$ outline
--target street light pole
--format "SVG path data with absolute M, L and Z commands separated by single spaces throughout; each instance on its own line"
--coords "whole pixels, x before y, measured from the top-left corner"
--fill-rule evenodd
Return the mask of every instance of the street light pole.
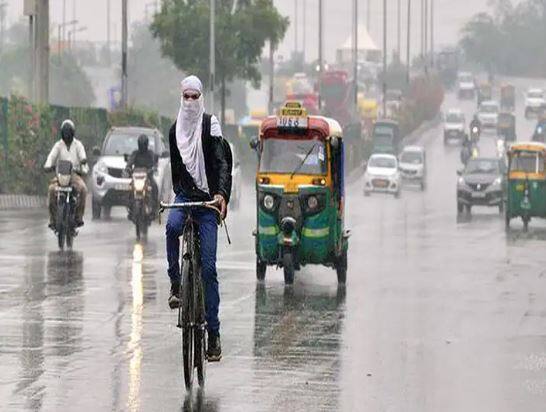
M 399 61 L 401 61 L 401 0 L 398 0 L 397 5 L 397 52 Z
M 322 78 L 323 70 L 323 13 L 323 0 L 319 0 L 319 37 L 318 41 L 319 45 L 318 55 L 319 65 L 319 85 Z M 321 109 L 321 103 L 323 103 L 319 92 L 319 109 Z
M 111 1 L 107 0 L 107 10 L 106 25 L 107 23 L 106 32 L 106 38 L 107 36 L 106 47 L 107 57 L 106 57 L 108 65 L 112 64 L 111 63 Z
M 308 0 L 303 0 L 303 31 L 302 35 L 303 39 L 302 40 L 303 44 L 302 51 L 302 60 L 305 65 L 305 60 L 306 40 L 306 28 L 307 30 L 306 19 L 307 10 L 306 1 Z
M 215 74 L 215 0 L 210 0 L 210 40 L 209 51 L 210 55 L 209 57 L 210 62 L 209 85 L 210 95 L 209 97 L 211 114 L 212 112 L 213 114 L 215 105 L 214 102 L 214 96 Z M 222 116 L 223 119 L 223 113 Z
M 354 100 L 355 108 L 358 107 L 358 0 L 354 0 L 353 3 L 353 70 L 354 92 Z
M 294 6 L 295 8 L 294 13 L 295 17 L 294 22 L 294 29 L 295 33 L 294 42 L 294 57 L 296 57 L 298 50 L 298 0 L 294 0 Z
M 128 99 L 128 83 L 127 60 L 128 24 L 127 19 L 127 12 L 128 14 L 127 5 L 127 0 L 122 0 L 122 67 L 121 90 L 121 106 L 123 110 L 127 109 Z
M 431 58 L 430 65 L 431 63 L 431 68 L 434 68 L 434 0 L 429 0 L 431 1 L 430 10 L 431 27 L 430 28 L 430 46 Z
M 0 2 L 0 51 L 3 51 L 4 41 L 5 24 L 6 10 L 8 3 L 4 1 L 5 2 Z
M 411 29 L 411 0 L 406 0 L 408 1 L 407 14 L 407 48 L 406 52 L 407 72 L 407 83 L 409 86 L 410 80 L 410 70 L 411 66 L 410 55 L 410 51 Z
M 383 0 L 383 76 L 382 93 L 382 97 L 383 117 L 386 117 L 386 96 L 387 86 L 386 82 L 387 68 L 387 0 Z

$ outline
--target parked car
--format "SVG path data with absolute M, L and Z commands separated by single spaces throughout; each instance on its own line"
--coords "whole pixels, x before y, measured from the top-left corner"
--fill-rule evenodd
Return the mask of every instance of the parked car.
M 93 148 L 93 154 L 99 158 L 93 168 L 91 179 L 92 195 L 92 213 L 94 219 L 99 219 L 102 213 L 108 217 L 112 206 L 122 206 L 126 207 L 130 204 L 131 194 L 131 179 L 124 173 L 126 166 L 126 159 L 132 152 L 138 148 L 137 139 L 142 133 L 149 137 L 149 149 L 153 151 L 157 160 L 157 166 L 154 172 L 154 178 L 158 188 L 160 200 L 169 201 L 172 196 L 172 184 L 169 153 L 162 134 L 157 129 L 137 127 L 117 127 L 109 130 L 105 138 L 101 149 Z
M 402 181 L 412 184 L 418 184 L 423 191 L 426 185 L 426 157 L 425 148 L 418 146 L 406 146 L 403 150 L 399 158 L 399 170 Z
M 506 183 L 505 178 L 506 167 L 503 159 L 497 158 L 473 158 L 468 161 L 464 170 L 457 172 L 459 176 L 457 184 L 457 209 L 458 213 L 462 213 L 465 207 L 469 214 L 472 207 L 476 205 L 498 207 L 501 214 L 504 209 L 504 196 Z
M 464 113 L 459 109 L 450 109 L 447 113 L 445 117 L 444 128 L 444 143 L 448 143 L 452 139 L 462 141 L 465 135 L 466 121 Z
M 478 114 L 478 120 L 481 122 L 482 130 L 494 128 L 496 132 L 498 124 L 498 120 L 500 107 L 498 102 L 492 100 L 488 100 L 483 102 L 479 105 Z
M 373 154 L 368 161 L 364 177 L 364 195 L 368 197 L 371 192 L 379 192 L 392 194 L 396 197 L 400 197 L 401 181 L 398 165 L 398 160 L 394 155 L 388 154 Z
M 525 98 L 525 117 L 528 118 L 532 114 L 539 114 L 542 112 L 546 105 L 545 93 L 544 90 L 537 88 L 530 88 L 527 92 Z

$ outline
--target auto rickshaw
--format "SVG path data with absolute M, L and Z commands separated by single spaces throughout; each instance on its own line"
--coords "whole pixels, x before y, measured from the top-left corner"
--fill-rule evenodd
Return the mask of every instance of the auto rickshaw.
M 371 137 L 374 122 L 375 122 L 378 116 L 378 105 L 377 100 L 373 99 L 359 98 L 358 103 L 359 112 L 363 123 L 363 127 L 367 138 Z
M 515 108 L 515 87 L 510 84 L 503 84 L 500 89 L 500 102 L 502 110 L 513 111 Z
M 346 280 L 348 239 L 349 233 L 344 226 L 344 154 L 342 129 L 336 120 L 320 116 L 308 116 L 301 103 L 289 102 L 279 110 L 279 116 L 269 116 L 262 124 L 259 137 L 251 146 L 259 153 L 259 163 L 256 179 L 257 228 L 254 232 L 256 253 L 256 273 L 258 281 L 265 279 L 267 265 L 283 267 L 285 285 L 293 284 L 295 271 L 308 264 L 319 264 L 335 268 L 339 284 L 344 284 Z
M 509 228 L 511 218 L 521 217 L 524 225 L 524 231 L 528 231 L 528 224 L 532 217 L 537 217 L 546 218 L 546 173 L 545 169 L 546 149 L 546 145 L 538 142 L 527 142 L 523 143 L 513 143 L 507 153 L 508 157 L 508 178 L 506 208 L 505 223 L 507 228 Z
M 516 118 L 513 113 L 505 112 L 501 112 L 498 117 L 498 121 L 497 128 L 498 135 L 508 142 L 515 141 L 516 139 Z
M 492 87 L 490 83 L 486 82 L 480 84 L 477 95 L 477 106 L 478 108 L 483 101 L 487 101 L 492 99 Z

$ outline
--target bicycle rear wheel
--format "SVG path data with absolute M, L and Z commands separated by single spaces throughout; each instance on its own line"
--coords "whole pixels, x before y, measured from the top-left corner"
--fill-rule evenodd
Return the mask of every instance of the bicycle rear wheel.
M 193 383 L 194 363 L 195 323 L 196 318 L 195 313 L 194 291 L 192 279 L 192 261 L 190 252 L 192 236 L 184 234 L 183 243 L 183 253 L 181 273 L 182 273 L 181 291 L 182 303 L 179 312 L 180 319 L 179 319 L 182 330 L 182 350 L 183 366 L 185 385 L 187 391 L 191 391 Z

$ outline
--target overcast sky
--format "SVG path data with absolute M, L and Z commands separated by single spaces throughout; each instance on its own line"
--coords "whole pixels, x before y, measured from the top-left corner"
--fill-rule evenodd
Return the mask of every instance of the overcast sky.
M 52 27 L 62 21 L 63 2 L 66 6 L 66 20 L 72 20 L 74 16 L 86 30 L 77 35 L 78 39 L 101 41 L 106 40 L 106 13 L 108 0 L 50 0 Z M 435 10 L 436 24 L 435 37 L 438 44 L 456 43 L 461 25 L 473 14 L 486 9 L 487 0 L 435 0 Z M 352 7 L 353 0 L 324 0 L 325 29 L 324 33 L 326 58 L 332 60 L 335 55 L 335 50 L 350 34 Z M 303 47 L 303 7 L 306 3 L 306 54 L 311 58 L 317 58 L 317 44 L 318 0 L 274 0 L 282 14 L 290 17 L 292 22 L 295 22 L 295 4 L 299 4 L 299 48 Z M 370 0 L 370 33 L 378 46 L 382 48 L 382 0 Z M 129 14 L 130 22 L 144 19 L 145 10 L 152 14 L 156 0 L 129 0 Z M 393 50 L 397 43 L 397 8 L 398 0 L 388 0 L 388 24 L 389 30 L 388 51 Z M 112 40 L 120 40 L 121 0 L 111 0 Z M 8 22 L 13 22 L 22 17 L 23 7 L 23 0 L 7 0 Z M 412 0 L 414 22 L 412 36 L 415 40 L 414 51 L 419 49 L 419 30 L 420 0 Z M 294 27 L 292 24 L 278 53 L 288 56 L 295 44 Z M 400 0 L 402 7 L 402 44 L 405 44 L 407 0 Z M 366 23 L 366 5 L 369 0 L 359 0 L 359 17 L 362 24 Z M 56 26 L 53 33 L 57 31 Z

